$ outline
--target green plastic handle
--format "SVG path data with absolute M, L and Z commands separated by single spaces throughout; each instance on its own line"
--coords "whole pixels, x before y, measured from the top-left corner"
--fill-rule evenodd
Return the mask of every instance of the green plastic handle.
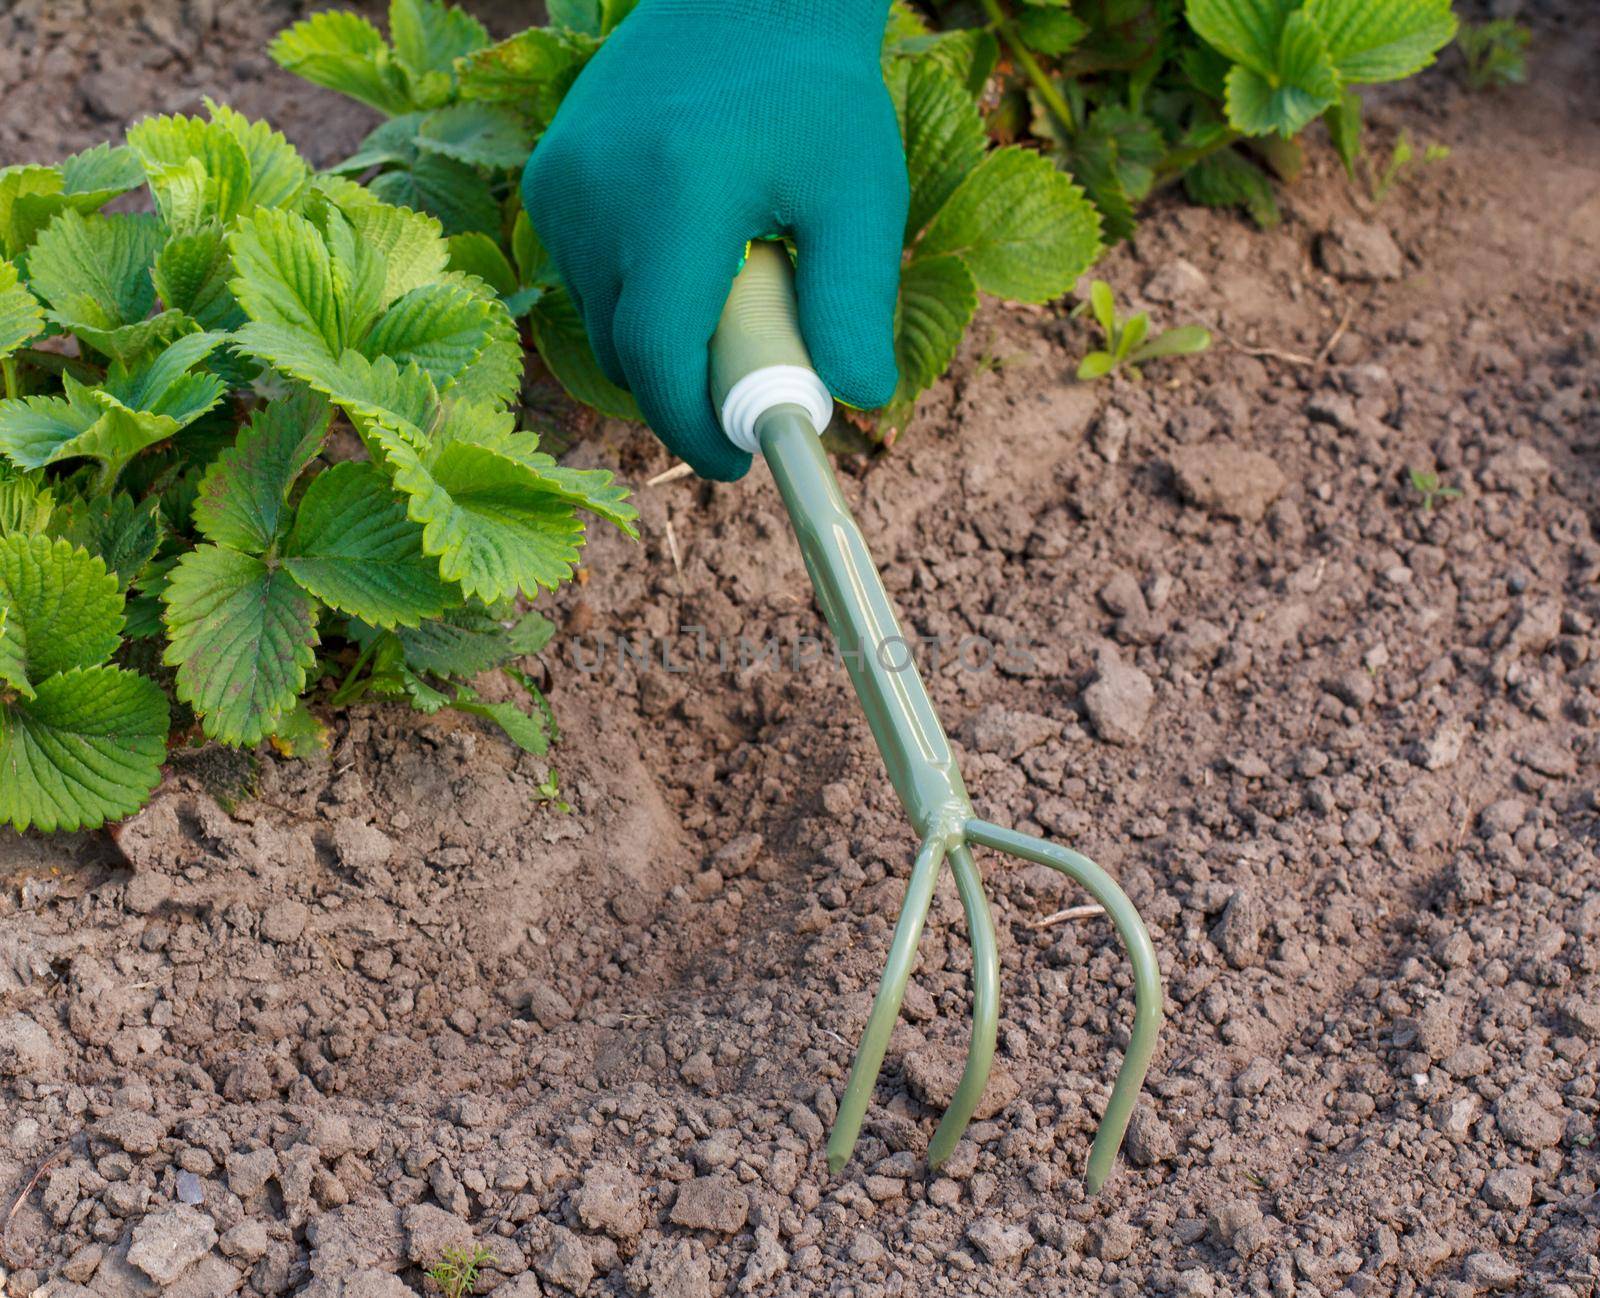
M 767 241 L 752 242 L 744 266 L 735 279 L 710 346 L 711 385 L 714 404 L 720 411 L 729 391 L 746 375 L 771 366 L 795 366 L 815 370 L 800 329 L 792 266 L 783 244 Z

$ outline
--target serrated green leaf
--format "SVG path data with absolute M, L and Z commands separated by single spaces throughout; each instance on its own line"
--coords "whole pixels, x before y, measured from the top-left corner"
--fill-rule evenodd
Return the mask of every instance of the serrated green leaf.
M 904 268 L 901 278 L 895 332 L 900 381 L 894 404 L 898 406 L 913 400 L 948 369 L 977 305 L 977 289 L 970 271 L 959 257 L 949 255 L 917 258 Z
M 95 210 L 113 198 L 139 187 L 145 180 L 143 168 L 137 155 L 131 148 L 103 143 L 68 157 L 61 164 L 62 194 L 72 200 L 71 206 L 82 213 Z
M 459 89 L 463 100 L 505 103 L 533 112 L 540 122 L 546 125 L 553 117 L 565 92 L 598 43 L 548 28 L 535 27 L 473 54 L 458 64 Z
M 422 152 L 412 166 L 382 173 L 370 182 L 370 191 L 387 204 L 432 214 L 441 221 L 445 233 L 454 234 L 475 230 L 494 234 L 501 224 L 501 209 L 488 180 L 473 168 L 441 154 Z
M 400 115 L 383 122 L 364 138 L 357 152 L 330 169 L 339 174 L 354 175 L 374 167 L 395 165 L 408 167 L 416 161 L 418 154 L 416 138 L 427 113 L 419 111 Z
M 59 198 L 65 181 L 59 168 L 30 164 L 21 164 L 0 169 L 0 252 L 9 258 L 16 258 L 24 252 L 42 228 L 59 213 L 65 201 Z M 43 200 L 31 203 L 28 199 Z
M 237 272 L 229 287 L 251 321 L 277 326 L 319 344 L 330 358 L 337 358 L 347 346 L 349 319 L 340 284 L 349 282 L 349 274 L 336 275 L 331 252 L 320 231 L 305 218 L 290 212 L 261 208 L 238 224 L 228 238 Z
M 1276 225 L 1280 217 L 1270 181 L 1258 168 L 1235 149 L 1230 148 L 1211 155 L 1199 161 L 1184 174 L 1184 190 L 1192 201 L 1211 207 L 1239 206 L 1244 208 L 1259 225 L 1266 229 Z
M 168 724 L 167 702 L 158 687 L 138 674 L 115 667 L 97 666 L 56 675 L 42 682 L 34 698 L 0 704 L 0 820 L 22 831 L 31 827 L 46 832 L 92 828 L 135 812 L 159 781 Z
M 517 273 L 496 240 L 483 233 L 472 232 L 449 237 L 448 243 L 450 258 L 449 266 L 452 271 L 472 276 L 482 281 L 503 298 L 517 293 L 519 289 Z
M 300 504 L 285 549 L 285 565 L 300 584 L 328 606 L 379 627 L 414 626 L 460 601 L 440 577 L 438 560 L 423 556 L 422 529 L 408 518 L 405 499 L 398 495 L 382 472 L 371 464 L 341 463 L 316 477 Z
M 545 293 L 531 309 L 527 318 L 533 342 L 542 360 L 563 389 L 577 401 L 611 417 L 632 420 L 642 419 L 632 395 L 609 381 L 595 360 L 581 317 L 565 289 L 555 289 Z
M 482 24 L 459 7 L 436 0 L 392 0 L 389 12 L 390 34 L 397 60 L 411 77 L 421 77 L 431 72 L 449 74 L 456 59 L 488 46 L 489 36 Z
M 991 152 L 971 171 L 931 223 L 919 246 L 919 255 L 932 258 L 948 253 L 962 257 L 979 288 L 999 296 L 1044 303 L 1069 289 L 1100 252 L 1099 216 L 1080 188 L 1042 156 L 1013 146 Z
M 279 33 L 269 48 L 269 55 L 283 68 L 317 85 L 347 95 L 391 116 L 407 112 L 413 107 L 405 75 L 377 28 L 365 19 L 347 11 L 331 10 L 316 14 Z
M 378 305 L 384 308 L 406 293 L 436 281 L 448 266 L 449 248 L 437 219 L 424 213 L 379 203 L 345 209 L 345 214 L 358 241 L 378 255 L 384 266 L 385 277 Z
M 613 472 L 603 469 L 580 469 L 561 466 L 551 455 L 539 450 L 539 437 L 531 432 L 517 432 L 513 415 L 458 400 L 447 403 L 432 440 L 437 448 L 456 441 L 492 450 L 533 471 L 545 491 L 610 522 L 628 535 L 637 539 L 636 521 L 639 512 L 629 500 L 629 489 L 614 480 Z
M 398 365 L 417 364 L 442 388 L 464 374 L 482 354 L 492 335 L 494 299 L 474 292 L 464 285 L 436 283 L 411 290 L 389 307 L 361 343 L 360 350 L 370 359 L 389 355 Z
M 20 664 L 22 677 L 36 687 L 53 674 L 101 664 L 116 647 L 123 621 L 123 598 L 114 575 L 109 574 L 103 561 L 66 540 L 44 536 L 9 536 L 0 538 L 0 602 L 9 608 L 3 637 L 9 646 L 4 657 L 15 666 Z
M 280 715 L 274 729 L 268 738 L 274 750 L 284 757 L 295 759 L 310 757 L 327 751 L 331 741 L 330 729 L 315 716 L 302 698 Z
M 1340 100 L 1340 86 L 1322 36 L 1315 23 L 1303 12 L 1291 13 L 1283 23 L 1274 70 L 1264 74 L 1244 65 L 1231 68 L 1226 80 L 1226 105 L 1229 124 L 1246 135 L 1262 135 L 1273 132 L 1288 139 Z
M 1270 77 L 1276 72 L 1281 33 L 1288 16 L 1297 8 L 1298 0 L 1186 0 L 1186 14 L 1189 25 L 1203 40 L 1237 64 L 1252 70 L 1262 77 Z
M 446 277 L 452 282 L 470 287 L 474 294 L 486 298 L 490 309 L 488 334 L 483 349 L 473 363 L 440 390 L 454 397 L 484 405 L 503 406 L 516 400 L 521 389 L 526 359 L 523 343 L 509 304 L 483 291 L 477 283 L 464 277 Z
M 510 702 L 486 702 L 470 689 L 464 687 L 459 690 L 451 705 L 458 710 L 490 720 L 497 724 L 518 747 L 532 755 L 544 755 L 548 750 L 550 736 L 547 723 L 543 717 L 530 714 Z
M 339 405 L 359 427 L 375 421 L 402 432 L 412 442 L 421 444 L 437 411 L 437 395 L 428 376 L 414 364 L 402 369 L 386 356 L 372 361 L 351 349 L 335 360 L 319 342 L 304 333 L 271 324 L 251 322 L 238 330 L 234 337 L 238 347 L 290 378 L 299 380 Z
M 206 539 L 239 551 L 261 555 L 273 544 L 285 520 L 285 505 L 291 488 L 322 447 L 330 416 L 329 404 L 316 394 L 302 391 L 273 402 L 257 411 L 235 446 L 224 450 L 201 478 L 192 510 L 195 524 Z
M 103 481 L 111 482 L 134 455 L 177 432 L 216 405 L 226 387 L 216 376 L 182 373 L 217 345 L 217 335 L 190 335 L 136 369 L 113 366 L 103 388 L 90 388 L 66 373 L 63 378 L 65 398 L 37 397 L 0 401 L 0 451 L 21 467 L 34 469 L 72 458 L 91 457 L 104 463 Z
M 6 626 L 11 616 L 9 606 L 0 599 L 0 692 L 7 687 L 26 698 L 32 698 L 35 692 L 28 680 L 26 666 L 17 642 L 5 636 Z
M 908 241 L 921 231 L 940 209 L 982 157 L 986 141 L 981 117 L 974 102 L 954 75 L 931 61 L 901 61 L 894 71 L 898 84 L 892 84 L 899 112 L 912 194 L 906 229 Z
M 181 312 L 209 330 L 225 330 L 237 327 L 245 318 L 229 287 L 233 269 L 220 224 L 212 224 L 191 232 L 171 236 L 158 254 L 152 275 L 158 297 L 166 308 Z
M 91 501 L 71 501 L 58 509 L 51 521 L 51 532 L 101 559 L 116 579 L 119 589 L 125 592 L 155 553 L 162 537 L 158 500 L 137 502 L 125 492 L 117 492 L 108 499 L 102 498 Z
M 55 497 L 35 476 L 14 474 L 0 460 L 0 535 L 18 534 L 31 537 L 46 530 L 55 508 Z
M 508 170 L 520 168 L 527 160 L 534 142 L 534 131 L 522 115 L 509 106 L 478 102 L 463 102 L 435 110 L 424 119 L 416 137 L 416 146 L 425 151 L 443 155 L 469 166 Z
M 66 398 L 35 396 L 0 401 L 0 450 L 12 463 L 27 469 L 40 468 L 52 462 L 58 449 L 89 429 L 97 420 L 99 412 L 92 407 L 81 408 Z
M 1029 48 L 1047 56 L 1055 57 L 1067 53 L 1082 41 L 1089 32 L 1088 26 L 1063 7 L 1024 4 L 1018 14 L 1016 21 L 1018 34 Z
M 274 729 L 281 714 L 294 704 L 314 663 L 318 639 L 314 603 L 285 569 L 269 567 L 262 559 L 213 545 L 202 545 L 178 560 L 163 592 L 169 641 L 163 660 L 175 668 L 178 699 L 194 707 L 207 734 L 225 743 L 252 746 Z
M 172 416 L 184 425 L 213 406 L 226 388 L 211 375 L 190 375 L 189 370 L 206 359 L 224 342 L 224 335 L 200 332 L 183 336 L 131 368 L 115 362 L 108 371 L 103 391 L 131 409 Z
M 140 157 L 165 225 L 175 231 L 191 231 L 212 220 L 227 224 L 248 208 L 251 184 L 250 160 L 242 143 L 227 129 L 199 118 L 179 116 L 148 117 L 128 129 L 128 142 Z
M 476 606 L 452 609 L 440 619 L 431 620 L 414 627 L 402 627 L 395 632 L 403 649 L 405 664 L 417 672 L 426 672 L 442 678 L 469 679 L 528 651 L 520 647 L 520 641 L 502 623 Z
M 0 260 L 0 359 L 9 356 L 44 330 L 44 312 L 31 292 L 21 283 L 17 268 L 10 261 Z
M 40 234 L 26 257 L 30 289 L 48 305 L 48 317 L 112 355 L 131 356 L 155 339 L 157 333 L 147 319 L 156 299 L 150 270 L 165 236 L 157 217 L 142 214 L 84 215 L 67 209 Z M 125 327 L 129 332 L 121 337 L 129 344 L 110 350 L 101 343 L 115 340 Z M 140 346 L 132 346 L 132 334 L 143 330 L 147 335 Z
M 1319 29 L 1336 72 L 1346 84 L 1362 84 L 1392 81 L 1410 76 L 1433 62 L 1435 54 L 1454 37 L 1458 23 L 1449 0 L 1307 0 L 1304 13 Z
M 424 526 L 423 552 L 439 558 L 442 578 L 460 584 L 465 595 L 490 602 L 520 593 L 533 597 L 540 587 L 552 589 L 571 577 L 584 531 L 570 503 L 548 490 L 533 470 L 498 452 L 464 442 L 450 442 L 426 458 L 403 438 L 381 428 L 375 432 L 393 468 L 395 486 L 409 497 L 408 516 Z
M 253 122 L 226 105 L 217 103 L 208 97 L 204 101 L 215 128 L 225 131 L 243 148 L 249 164 L 249 187 L 246 206 L 284 207 L 294 203 L 311 179 L 311 169 L 283 134 L 262 120 Z

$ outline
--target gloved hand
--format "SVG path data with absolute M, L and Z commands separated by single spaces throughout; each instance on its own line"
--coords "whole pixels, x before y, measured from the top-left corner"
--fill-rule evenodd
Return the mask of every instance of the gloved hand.
M 751 459 L 723 436 L 708 393 L 708 345 L 748 239 L 782 233 L 795 239 L 798 301 L 803 332 L 819 375 L 841 401 L 868 409 L 889 401 L 897 381 L 892 334 L 908 188 L 900 133 L 879 63 L 887 0 L 642 0 L 577 79 L 528 162 L 522 192 L 530 217 L 584 319 L 596 357 L 608 377 L 631 390 L 647 420 L 668 447 L 708 479 L 735 480 L 747 472 Z

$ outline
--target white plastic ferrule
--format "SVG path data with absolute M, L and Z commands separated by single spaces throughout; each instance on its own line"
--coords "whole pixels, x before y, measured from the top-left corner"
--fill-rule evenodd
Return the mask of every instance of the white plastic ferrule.
M 822 434 L 831 420 L 834 402 L 827 387 L 813 370 L 801 365 L 774 365 L 755 370 L 738 381 L 728 392 L 722 404 L 721 421 L 726 436 L 738 448 L 752 454 L 760 452 L 756 424 L 762 415 L 779 405 L 796 405 L 804 410 L 818 435 Z

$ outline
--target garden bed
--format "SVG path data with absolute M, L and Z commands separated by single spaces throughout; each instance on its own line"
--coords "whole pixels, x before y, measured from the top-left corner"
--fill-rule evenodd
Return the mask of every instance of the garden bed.
M 1007 865 L 989 874 L 1003 960 L 1000 1052 L 982 1118 L 941 1175 L 920 1160 L 966 1039 L 969 955 L 954 889 L 942 886 L 863 1140 L 842 1176 L 829 1177 L 821 1145 L 872 996 L 914 844 L 838 667 L 791 658 L 822 625 L 770 479 L 640 487 L 642 544 L 596 533 L 583 581 L 551 604 L 566 632 L 546 652 L 563 739 L 547 765 L 465 717 L 365 706 L 338 716 L 325 761 L 262 759 L 254 796 L 227 797 L 239 769 L 201 753 L 178 761 L 152 805 L 113 836 L 0 836 L 0 1182 L 8 1292 L 389 1298 L 416 1291 L 447 1249 L 477 1243 L 494 1256 L 477 1292 L 502 1294 L 1324 1294 L 1595 1293 L 1600 1047 L 1600 866 L 1595 858 L 1600 619 L 1600 126 L 1591 101 L 1600 23 L 1579 3 L 1539 11 L 1529 87 L 1470 96 L 1444 65 L 1372 104 L 1374 134 L 1450 146 L 1375 204 L 1319 149 L 1272 232 L 1167 198 L 1097 272 L 1162 325 L 1202 322 L 1218 336 L 1206 356 L 1150 366 L 1144 381 L 1073 382 L 1092 329 L 1062 312 L 986 303 L 957 363 L 890 456 L 842 461 L 841 478 L 911 627 L 946 647 L 932 684 L 981 814 L 1079 846 L 1117 874 L 1148 920 L 1167 979 L 1170 1019 L 1120 1168 L 1100 1200 L 1085 1200 L 1080 1174 L 1132 1008 L 1129 976 L 1104 918 L 1046 919 L 1081 898 L 1048 872 Z M 347 152 L 367 119 L 273 69 L 260 51 L 289 6 L 49 6 L 21 4 L 0 20 L 0 161 L 54 158 L 149 110 L 192 109 L 205 92 L 277 121 L 315 162 Z M 571 458 L 642 484 L 670 463 L 639 429 L 608 423 L 580 438 Z M 1410 469 L 1462 494 L 1423 502 Z M 617 636 L 653 648 L 653 666 L 617 654 Z M 962 639 L 1026 647 L 991 662 Z M 42 112 L 37 67 L 67 90 Z M 740 640 L 778 654 L 742 665 Z

